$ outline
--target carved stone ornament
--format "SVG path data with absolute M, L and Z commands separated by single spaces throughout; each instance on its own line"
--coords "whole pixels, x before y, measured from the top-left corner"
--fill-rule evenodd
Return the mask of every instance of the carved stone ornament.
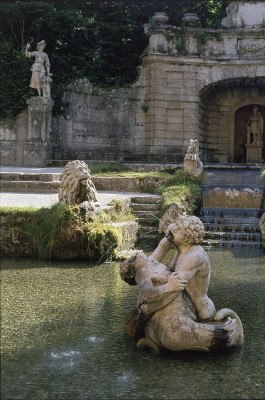
M 165 236 L 152 254 L 148 256 L 143 253 L 139 253 L 123 262 L 120 267 L 120 277 L 130 285 L 137 285 L 139 289 L 137 308 L 128 314 L 125 321 L 125 331 L 137 341 L 137 347 L 148 348 L 157 351 L 167 350 L 176 351 L 190 350 L 207 352 L 226 349 L 242 345 L 244 340 L 243 328 L 239 317 L 233 310 L 226 308 L 216 311 L 214 304 L 208 296 L 208 291 L 211 269 L 209 259 L 207 254 L 200 245 L 204 235 L 204 228 L 200 219 L 194 216 L 180 216 L 175 223 L 169 225 Z M 163 264 L 163 259 L 172 248 L 176 251 L 168 264 Z
M 203 165 L 199 157 L 199 144 L 198 140 L 195 140 L 191 139 L 184 159 L 184 163 L 183 168 L 184 166 L 184 172 L 194 177 L 197 177 L 202 173 L 203 169 Z

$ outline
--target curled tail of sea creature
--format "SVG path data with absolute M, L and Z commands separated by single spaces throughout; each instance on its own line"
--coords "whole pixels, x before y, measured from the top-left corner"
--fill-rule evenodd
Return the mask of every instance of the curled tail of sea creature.
M 244 341 L 244 336 L 242 323 L 238 315 L 232 310 L 228 308 L 223 308 L 217 312 L 214 318 L 217 321 L 223 321 L 225 325 L 223 329 L 227 330 L 230 336 L 230 346 L 237 345 L 242 345 Z

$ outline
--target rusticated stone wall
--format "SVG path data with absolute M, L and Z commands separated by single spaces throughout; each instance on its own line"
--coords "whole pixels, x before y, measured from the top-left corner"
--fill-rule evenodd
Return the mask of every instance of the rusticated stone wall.
M 12 123 L 0 123 L 2 164 L 34 166 L 46 151 L 46 160 L 69 160 L 74 159 L 104 161 L 168 162 L 173 163 L 183 162 L 190 139 L 199 139 L 202 162 L 222 163 L 246 162 L 245 152 L 240 150 L 238 142 L 235 138 L 240 134 L 236 132 L 237 118 L 241 109 L 246 106 L 250 111 L 256 104 L 265 121 L 265 33 L 264 24 L 260 22 L 265 14 L 265 2 L 246 2 L 234 1 L 230 9 L 228 17 L 222 21 L 223 29 L 203 29 L 192 26 L 181 28 L 156 22 L 152 24 L 145 24 L 144 29 L 149 38 L 149 44 L 143 53 L 138 80 L 128 88 L 110 90 L 94 88 L 89 81 L 84 79 L 72 83 L 64 95 L 65 108 L 61 117 L 52 119 L 52 128 L 46 144 L 27 139 L 28 154 L 33 155 L 35 147 L 39 153 L 39 157 L 27 157 L 22 145 L 28 136 L 27 113 L 23 112 Z M 248 10 L 253 6 L 253 14 L 250 19 Z M 247 27 L 240 22 L 243 18 Z

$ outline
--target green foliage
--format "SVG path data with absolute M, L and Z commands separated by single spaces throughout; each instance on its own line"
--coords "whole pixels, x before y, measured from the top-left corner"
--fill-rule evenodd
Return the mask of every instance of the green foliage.
M 197 40 L 197 50 L 199 54 L 203 53 L 205 50 L 205 46 L 207 43 L 207 42 L 209 39 L 208 35 L 204 32 L 197 32 L 195 36 Z
M 7 216 L 7 223 L 9 231 L 16 231 L 21 237 L 27 248 L 33 248 L 35 256 L 48 260 L 56 258 L 62 259 L 79 258 L 85 258 L 89 260 L 97 260 L 106 258 L 111 259 L 116 257 L 116 250 L 121 241 L 121 231 L 116 227 L 102 223 L 102 219 L 95 220 L 90 222 L 84 219 L 77 205 L 63 205 L 58 203 L 50 208 L 35 209 L 23 208 L 10 208 L 6 207 L 0 209 L 1 214 Z
M 186 43 L 184 36 L 183 37 L 180 33 L 176 33 L 175 36 L 176 45 L 175 46 L 178 53 L 178 54 L 182 55 L 186 55 L 187 54 Z
M 163 197 L 162 202 L 162 208 L 163 212 L 174 202 L 178 203 L 181 207 L 183 213 L 187 215 L 192 215 L 196 214 L 200 204 L 201 196 L 201 190 L 199 185 L 194 183 L 185 183 L 187 184 L 182 184 L 175 186 L 164 187 L 161 191 Z
M 117 228 L 110 225 L 103 225 L 96 222 L 86 223 L 82 231 L 82 239 L 83 245 L 86 249 L 86 253 L 88 254 L 90 259 L 94 260 L 103 261 L 107 259 L 110 260 L 116 257 L 116 250 L 121 241 L 121 233 L 117 229 Z
M 0 118 L 11 118 L 17 114 L 23 109 L 25 109 L 26 99 L 34 95 L 33 89 L 29 88 L 29 80 L 31 64 L 32 64 L 25 56 L 24 51 L 16 48 L 15 44 L 11 41 L 3 41 L 0 42 L 0 55 L 1 59 L 0 63 L 1 73 L 0 108 Z
M 88 78 L 93 85 L 103 87 L 116 87 L 128 85 L 137 79 L 136 67 L 140 62 L 139 57 L 148 43 L 148 39 L 143 30 L 143 24 L 148 22 L 154 13 L 158 11 L 166 11 L 169 17 L 169 23 L 178 26 L 182 26 L 182 17 L 185 12 L 198 12 L 201 27 L 217 28 L 229 0 L 203 0 L 199 1 L 191 0 L 166 0 L 162 1 L 152 0 L 144 2 L 140 0 L 130 1 L 126 0 L 114 1 L 93 0 L 89 1 L 76 0 L 19 1 L 14 2 L 6 0 L 0 3 L 1 44 L 0 49 L 0 69 L 2 82 L 0 118 L 13 117 L 25 107 L 25 99 L 37 93 L 28 87 L 30 79 L 30 70 L 33 60 L 27 60 L 24 55 L 24 51 L 27 41 L 32 41 L 31 50 L 35 50 L 36 43 L 43 39 L 47 42 L 46 50 L 51 63 L 51 73 L 53 73 L 52 97 L 55 102 L 53 112 L 57 114 L 63 111 L 62 94 L 68 84 L 73 80 L 79 78 Z M 178 44 L 183 47 L 183 43 Z
M 93 166 L 92 166 L 89 168 L 92 175 L 97 174 L 102 174 L 110 172 L 114 172 L 115 173 L 123 171 L 123 168 L 121 164 L 115 163 L 107 163 L 105 164 L 101 164 Z
M 147 103 L 143 103 L 141 106 L 142 112 L 143 110 L 146 114 L 149 108 L 149 107 Z
M 109 221 L 120 223 L 118 222 L 132 221 L 136 221 L 136 218 L 134 214 L 133 215 L 130 208 L 128 202 L 120 201 L 122 200 L 115 200 L 117 199 L 113 200 L 108 204 L 111 207 L 106 211 L 102 211 L 101 216 L 102 221 L 105 222 L 111 222 Z
M 52 259 L 54 248 L 62 238 L 60 233 L 65 230 L 67 226 L 72 225 L 80 220 L 78 207 L 69 205 L 65 206 L 59 203 L 49 208 L 42 208 L 36 211 L 34 217 L 34 221 L 26 226 L 26 230 L 31 237 L 35 251 L 38 257 L 42 259 Z
M 195 214 L 198 210 L 200 206 L 201 202 L 201 192 L 200 183 L 203 183 L 204 175 L 202 174 L 197 178 L 191 176 L 184 173 L 182 169 L 175 171 L 174 179 L 170 181 L 165 185 L 160 188 L 160 193 L 162 196 L 161 208 L 162 215 L 170 205 L 174 202 L 178 203 L 181 208 L 183 213 L 189 215 Z

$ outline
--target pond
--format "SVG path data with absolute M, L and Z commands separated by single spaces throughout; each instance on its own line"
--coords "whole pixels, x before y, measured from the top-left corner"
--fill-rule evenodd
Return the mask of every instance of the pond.
M 264 386 L 265 361 L 264 346 L 265 306 L 265 253 L 259 250 L 243 249 L 208 250 L 212 266 L 212 273 L 209 294 L 218 309 L 229 306 L 241 317 L 245 333 L 245 343 L 241 349 L 227 353 L 215 354 L 182 353 L 160 354 L 136 349 L 134 340 L 124 334 L 123 323 L 126 314 L 136 305 L 137 288 L 129 286 L 119 278 L 119 263 L 95 265 L 78 262 L 52 263 L 29 259 L 2 259 L 2 400 L 41 400 L 136 399 L 265 399 Z

